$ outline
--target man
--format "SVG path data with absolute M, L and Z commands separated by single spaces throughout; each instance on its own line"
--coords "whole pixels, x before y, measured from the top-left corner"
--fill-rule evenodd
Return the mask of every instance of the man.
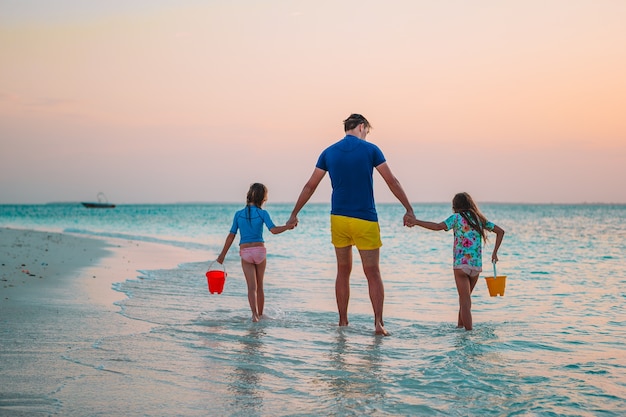
M 320 156 L 313 173 L 303 188 L 289 219 L 287 224 L 298 224 L 297 215 L 313 194 L 326 173 L 330 175 L 332 188 L 331 209 L 331 233 L 337 261 L 337 274 L 335 287 L 339 318 L 339 326 L 348 326 L 347 311 L 350 291 L 349 280 L 352 267 L 352 245 L 356 246 L 360 254 L 365 275 L 368 282 L 369 294 L 373 309 L 376 334 L 387 335 L 383 320 L 384 288 L 379 266 L 379 254 L 382 244 L 374 198 L 373 185 L 373 173 L 374 167 L 383 178 L 391 191 L 405 208 L 404 222 L 406 226 L 408 219 L 416 219 L 412 207 L 400 183 L 392 173 L 381 150 L 375 145 L 364 140 L 372 127 L 365 117 L 359 114 L 352 114 L 343 122 L 346 135 L 343 139 L 324 150 Z

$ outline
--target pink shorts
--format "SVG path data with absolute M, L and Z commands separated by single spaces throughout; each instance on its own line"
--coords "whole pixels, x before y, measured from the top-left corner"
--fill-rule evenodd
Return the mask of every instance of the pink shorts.
M 259 264 L 263 262 L 266 258 L 266 248 L 263 246 L 255 246 L 253 247 L 240 248 L 240 255 L 242 259 L 246 262 L 254 264 Z
M 472 266 L 468 265 L 457 265 L 452 268 L 461 270 L 468 275 L 468 276 L 473 277 L 479 276 L 482 269 L 481 267 Z

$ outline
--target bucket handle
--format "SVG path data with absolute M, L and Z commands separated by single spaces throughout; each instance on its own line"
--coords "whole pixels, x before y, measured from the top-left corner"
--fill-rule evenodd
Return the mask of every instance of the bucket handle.
M 212 269 L 213 266 L 216 262 L 219 266 L 220 265 L 222 271 L 226 274 L 226 270 L 224 265 L 216 261 L 218 260 L 215 260 L 210 263 L 207 271 L 216 270 L 218 269 Z
M 496 262 L 494 261 L 492 261 L 493 267 L 494 279 L 497 278 L 496 266 Z

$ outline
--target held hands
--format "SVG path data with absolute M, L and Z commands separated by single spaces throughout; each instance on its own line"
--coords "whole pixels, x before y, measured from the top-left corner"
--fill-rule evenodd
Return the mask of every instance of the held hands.
M 297 216 L 293 216 L 293 214 L 286 223 L 286 225 L 289 229 L 290 230 L 296 227 L 297 227 L 298 221 Z
M 293 230 L 297 225 L 297 223 L 293 224 L 295 223 L 286 223 L 285 226 L 287 229 L 288 230 Z
M 415 226 L 417 220 L 414 214 L 415 213 L 411 213 L 407 212 L 404 216 L 403 218 L 403 222 L 404 226 L 411 227 Z
M 295 219 L 291 218 L 282 226 L 277 226 L 271 229 L 270 230 L 272 234 L 279 234 L 284 232 L 290 230 L 294 229 L 297 225 L 297 218 Z

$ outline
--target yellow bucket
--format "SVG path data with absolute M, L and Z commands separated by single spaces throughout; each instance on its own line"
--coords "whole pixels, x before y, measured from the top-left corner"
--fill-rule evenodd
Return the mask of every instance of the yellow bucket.
M 506 276 L 498 276 L 496 270 L 495 261 L 493 264 L 494 271 L 494 275 L 490 277 L 485 277 L 486 282 L 489 290 L 490 296 L 494 297 L 498 295 L 504 296 L 505 287 L 506 283 Z

